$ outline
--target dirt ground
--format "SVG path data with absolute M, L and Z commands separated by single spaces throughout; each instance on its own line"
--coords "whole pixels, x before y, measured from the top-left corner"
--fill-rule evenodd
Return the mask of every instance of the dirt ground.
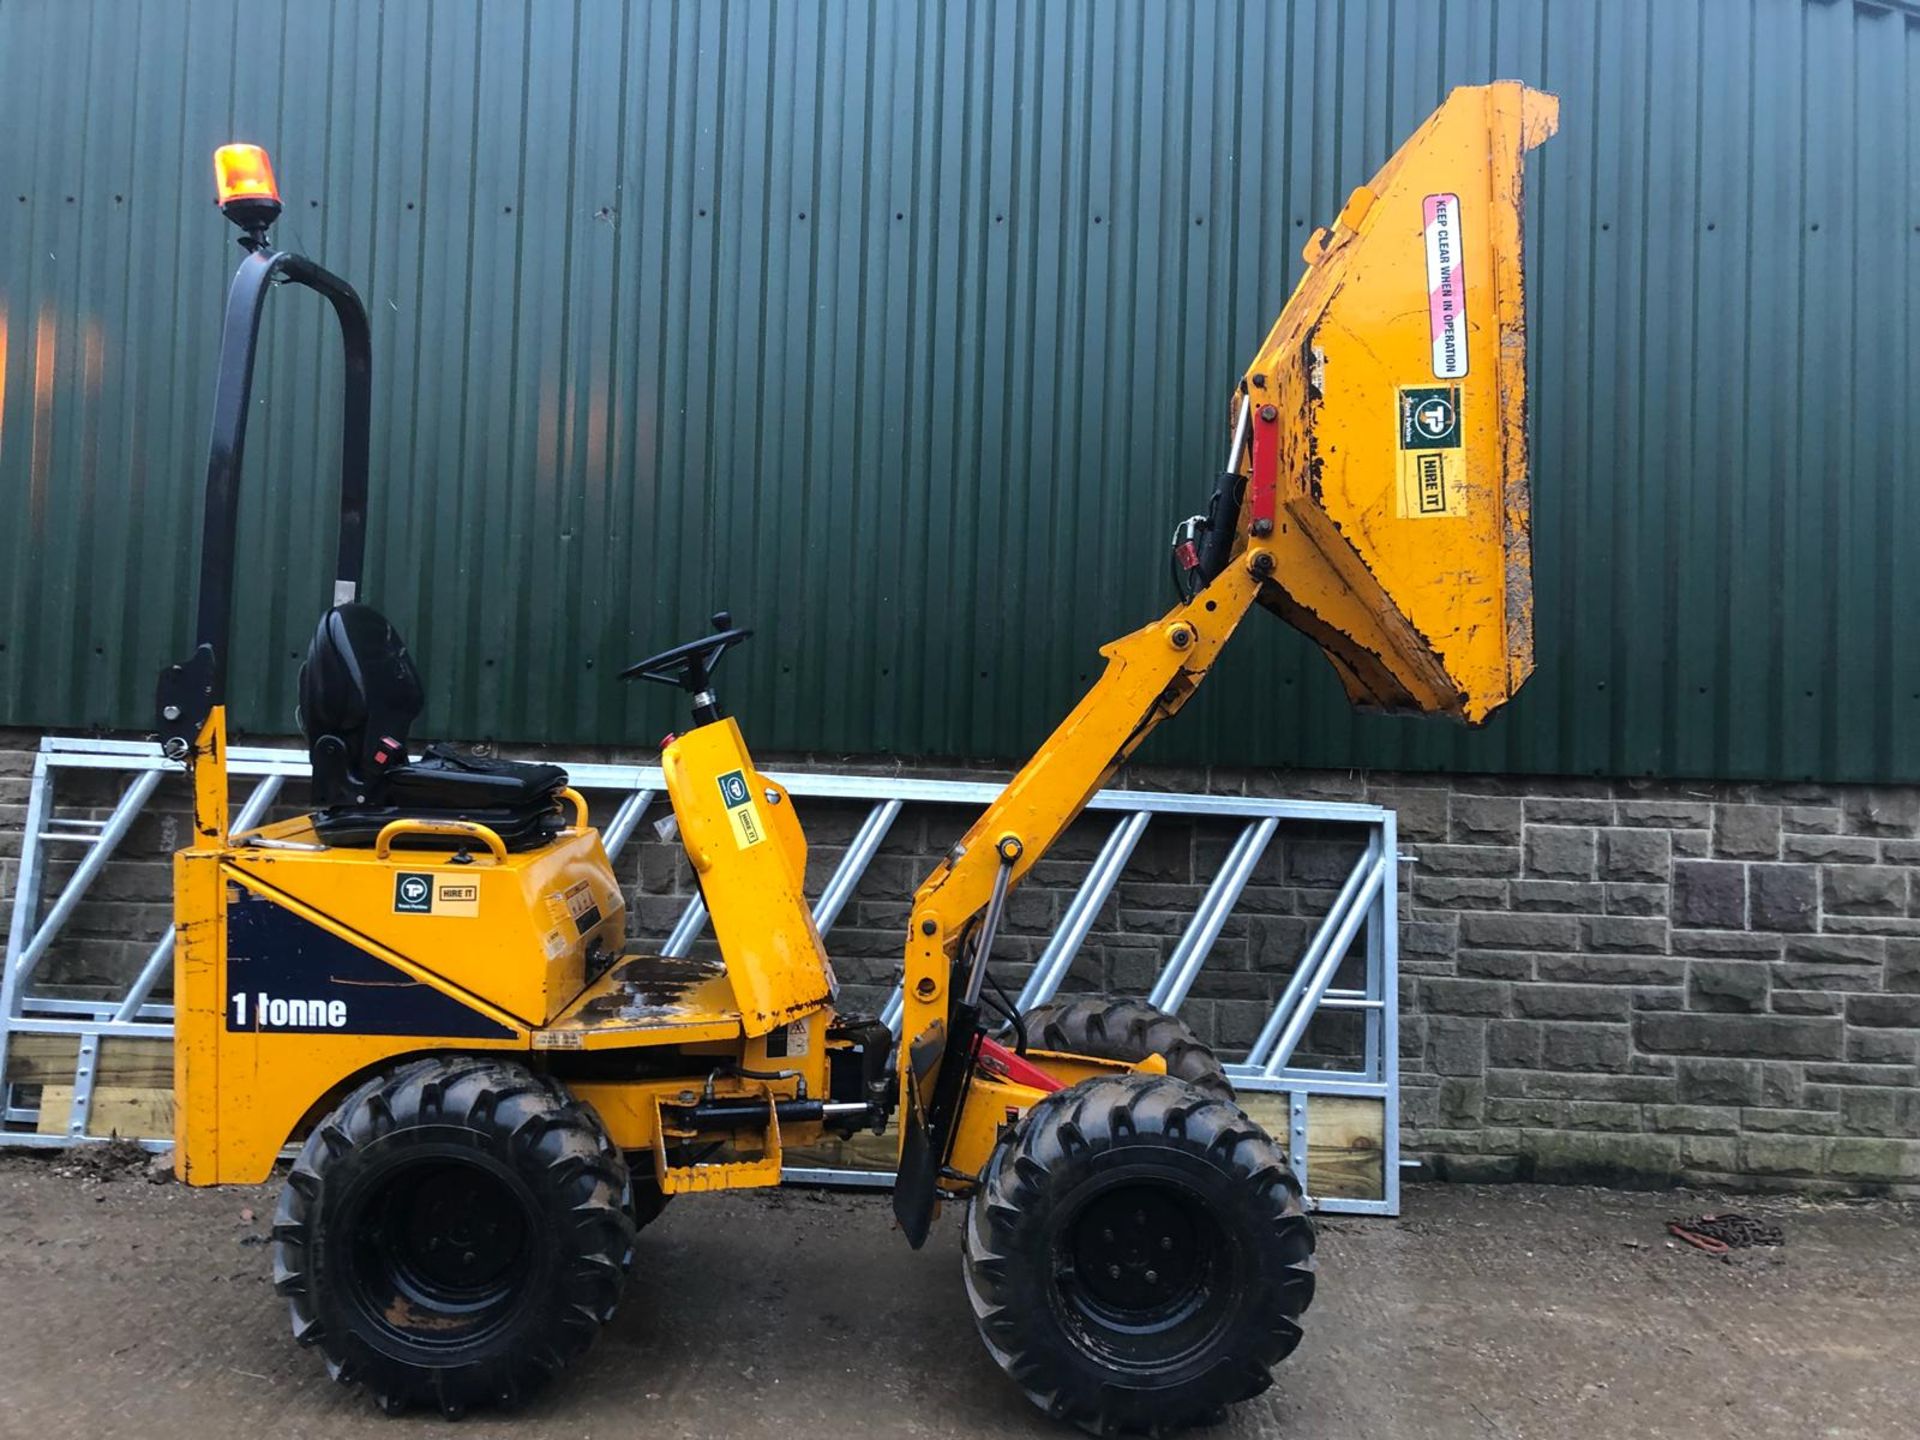
M 1889 1204 L 1810 1204 L 1743 1197 L 1725 1203 L 1781 1222 L 1788 1244 L 1724 1263 L 1666 1241 L 1663 1218 L 1720 1203 L 1700 1194 L 1635 1195 L 1567 1189 L 1413 1186 L 1402 1220 L 1332 1219 L 1322 1224 L 1320 1289 L 1304 1344 L 1270 1391 L 1207 1436 L 1390 1440 L 1424 1437 L 1813 1437 L 1883 1440 L 1920 1436 L 1920 1211 Z M 797 1190 L 770 1196 L 682 1200 L 644 1234 L 625 1307 L 583 1363 L 523 1412 L 464 1420 L 465 1436 L 545 1440 L 580 1437 L 1061 1436 L 1000 1377 L 972 1334 L 950 1217 L 921 1254 L 906 1249 L 879 1197 Z M 101 1179 L 57 1160 L 0 1157 L 0 1437 L 445 1435 L 438 1415 L 383 1418 L 365 1395 L 328 1382 L 316 1355 L 295 1348 L 271 1285 L 265 1236 L 274 1189 L 191 1191 L 132 1170 Z

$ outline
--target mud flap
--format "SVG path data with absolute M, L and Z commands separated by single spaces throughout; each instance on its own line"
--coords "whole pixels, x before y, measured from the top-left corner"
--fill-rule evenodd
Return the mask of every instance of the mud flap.
M 907 1109 L 902 1128 L 902 1141 L 893 1195 L 893 1208 L 896 1220 L 910 1246 L 917 1250 L 923 1246 L 929 1234 L 938 1199 L 939 1161 L 920 1107 L 916 1086 L 906 1086 Z

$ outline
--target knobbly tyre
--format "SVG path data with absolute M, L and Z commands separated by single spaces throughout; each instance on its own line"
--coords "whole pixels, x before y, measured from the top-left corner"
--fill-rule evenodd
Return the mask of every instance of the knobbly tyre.
M 963 1272 L 981 1335 L 995 1361 L 1049 1414 L 1099 1432 L 1178 1429 L 1267 1389 L 1313 1295 L 1313 1235 L 1283 1150 L 1239 1109 L 1217 1059 L 1179 1020 L 1132 1000 L 1070 999 L 1026 1016 L 994 1015 L 988 967 L 1008 894 L 1147 734 L 1184 705 L 1256 602 L 1319 642 L 1356 703 L 1480 720 L 1513 695 L 1532 667 L 1521 233 L 1522 155 L 1554 130 L 1554 99 L 1506 82 L 1457 91 L 1308 244 L 1306 274 L 1236 388 L 1228 457 L 1207 509 L 1175 532 L 1173 609 L 1106 647 L 1103 675 L 915 893 L 904 957 L 902 1030 L 836 1008 L 836 980 L 802 894 L 807 843 L 786 792 L 756 767 L 715 686 L 723 657 L 751 635 L 731 619 L 624 672 L 686 693 L 691 723 L 660 755 L 679 836 L 712 915 L 716 960 L 629 952 L 622 894 L 582 799 L 559 768 L 408 748 L 423 688 L 400 634 L 362 595 L 372 370 L 368 317 L 349 283 L 268 239 L 281 203 L 265 152 L 231 145 L 215 157 L 220 202 L 246 249 L 228 294 L 208 469 L 195 650 L 161 675 L 157 701 L 164 748 L 191 770 L 195 835 L 176 859 L 176 1172 L 195 1186 L 265 1181 L 284 1145 L 300 1145 L 273 1222 L 274 1277 L 299 1339 L 390 1408 L 512 1403 L 550 1380 L 588 1345 L 619 1303 L 638 1231 L 678 1195 L 780 1184 L 785 1146 L 898 1126 L 898 1227 L 919 1248 L 943 1202 L 964 1203 Z M 312 813 L 236 834 L 230 828 L 225 717 L 237 510 L 257 333 L 275 281 L 317 291 L 336 315 L 346 358 L 336 577 L 299 680 L 299 715 L 312 763 Z

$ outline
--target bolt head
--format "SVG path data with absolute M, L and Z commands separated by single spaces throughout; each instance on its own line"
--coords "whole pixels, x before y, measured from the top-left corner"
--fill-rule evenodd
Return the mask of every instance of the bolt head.
M 1264 422 L 1271 423 L 1277 420 L 1277 407 L 1270 404 L 1262 407 L 1260 411 L 1260 417 Z
M 937 924 L 933 919 L 929 918 L 921 922 L 921 932 L 925 935 L 930 937 L 937 932 Z

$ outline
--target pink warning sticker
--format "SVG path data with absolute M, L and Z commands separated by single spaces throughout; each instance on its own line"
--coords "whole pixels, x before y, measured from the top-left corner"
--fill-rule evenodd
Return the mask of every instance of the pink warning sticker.
M 1453 193 L 1427 195 L 1424 200 L 1424 235 L 1430 310 L 1433 373 L 1436 378 L 1457 379 L 1468 374 L 1466 307 L 1462 253 L 1460 199 Z

